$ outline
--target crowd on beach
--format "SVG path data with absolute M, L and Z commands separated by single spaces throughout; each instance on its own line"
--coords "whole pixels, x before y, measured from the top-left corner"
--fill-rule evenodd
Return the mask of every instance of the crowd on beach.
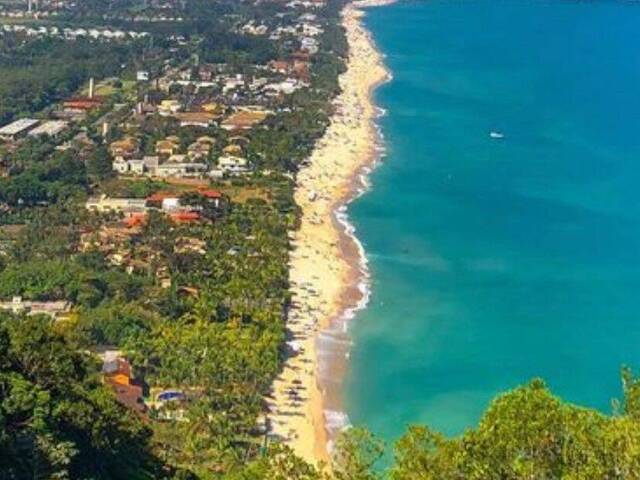
M 298 455 L 313 463 L 328 459 L 326 422 L 323 402 L 324 386 L 318 381 L 317 336 L 320 331 L 328 328 L 350 305 L 344 304 L 344 291 L 353 285 L 359 266 L 350 264 L 343 255 L 343 242 L 350 241 L 335 217 L 336 210 L 351 199 L 359 188 L 357 184 L 361 171 L 375 160 L 377 137 L 374 123 L 377 113 L 371 98 L 371 91 L 389 77 L 368 33 L 361 24 L 362 10 L 351 4 L 343 12 L 343 25 L 346 29 L 350 50 L 347 70 L 340 78 L 342 92 L 335 101 L 335 112 L 331 124 L 323 138 L 317 142 L 316 149 L 298 177 L 296 200 L 302 211 L 301 226 L 294 236 L 292 243 L 294 247 L 290 260 L 290 276 L 292 296 L 292 307 L 289 313 L 288 328 L 290 356 L 283 371 L 274 383 L 272 396 L 269 400 L 271 434 L 291 446 Z

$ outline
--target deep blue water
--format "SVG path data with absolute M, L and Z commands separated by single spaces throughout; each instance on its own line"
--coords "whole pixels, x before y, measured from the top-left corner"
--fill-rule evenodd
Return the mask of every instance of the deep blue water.
M 476 423 L 492 396 L 540 375 L 555 393 L 570 401 L 610 412 L 612 399 L 620 396 L 619 368 L 624 364 L 640 367 L 640 3 L 501 0 L 424 1 L 408 1 L 368 11 L 366 21 L 395 78 L 376 92 L 377 102 L 389 111 L 381 121 L 389 153 L 383 165 L 372 174 L 372 190 L 353 204 L 349 211 L 371 262 L 373 296 L 370 306 L 358 315 L 352 328 L 354 344 L 346 390 L 346 407 L 353 424 L 366 425 L 387 440 L 396 439 L 408 423 L 423 422 L 453 435 Z M 491 139 L 490 131 L 504 132 L 505 139 Z

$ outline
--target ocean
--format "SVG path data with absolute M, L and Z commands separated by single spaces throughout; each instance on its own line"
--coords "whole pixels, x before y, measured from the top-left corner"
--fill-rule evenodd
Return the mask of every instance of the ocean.
M 640 3 L 503 0 L 407 1 L 368 10 L 365 20 L 394 78 L 375 92 L 376 103 L 388 113 L 379 120 L 387 155 L 370 177 L 371 189 L 349 206 L 349 216 L 366 251 L 371 277 L 371 301 L 349 324 L 353 343 L 344 392 L 344 407 L 352 424 L 366 426 L 390 443 L 410 424 L 421 422 L 452 436 L 476 424 L 493 396 L 540 376 L 562 399 L 610 413 L 612 399 L 621 397 L 620 369 L 623 364 L 640 369 L 640 27 Z

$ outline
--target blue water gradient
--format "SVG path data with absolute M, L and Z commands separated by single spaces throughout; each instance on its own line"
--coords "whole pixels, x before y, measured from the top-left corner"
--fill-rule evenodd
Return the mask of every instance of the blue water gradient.
M 372 176 L 373 189 L 350 207 L 351 216 L 371 262 L 373 296 L 369 308 L 358 315 L 352 329 L 355 344 L 346 389 L 346 409 L 353 423 L 367 426 L 387 440 L 394 440 L 408 424 L 421 421 L 452 435 L 474 425 L 494 394 L 541 375 L 562 398 L 610 412 L 612 398 L 620 396 L 619 366 L 640 366 L 640 3 L 502 0 L 410 1 L 368 11 L 366 20 L 395 78 L 376 93 L 378 103 L 389 111 L 381 121 L 388 151 L 386 161 Z M 490 138 L 490 131 L 503 132 L 505 139 Z

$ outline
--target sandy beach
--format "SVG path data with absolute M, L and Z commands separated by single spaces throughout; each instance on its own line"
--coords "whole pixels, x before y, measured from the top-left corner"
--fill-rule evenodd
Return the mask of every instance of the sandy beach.
M 342 92 L 335 101 L 336 112 L 325 135 L 317 144 L 307 166 L 299 173 L 295 198 L 302 211 L 301 226 L 292 239 L 294 248 L 290 260 L 290 278 L 292 286 L 293 304 L 288 325 L 290 336 L 289 346 L 292 354 L 273 386 L 269 417 L 272 434 L 280 438 L 301 457 L 314 464 L 329 460 L 328 448 L 329 434 L 326 427 L 326 388 L 319 379 L 317 342 L 318 336 L 362 300 L 363 292 L 358 288 L 362 275 L 359 247 L 336 217 L 336 211 L 351 200 L 362 187 L 361 174 L 377 159 L 379 138 L 375 124 L 378 111 L 371 98 L 373 89 L 390 77 L 368 33 L 361 24 L 362 11 L 359 7 L 377 5 L 390 2 L 375 1 L 350 3 L 343 11 L 343 24 L 346 30 L 350 48 L 347 71 L 340 78 Z

